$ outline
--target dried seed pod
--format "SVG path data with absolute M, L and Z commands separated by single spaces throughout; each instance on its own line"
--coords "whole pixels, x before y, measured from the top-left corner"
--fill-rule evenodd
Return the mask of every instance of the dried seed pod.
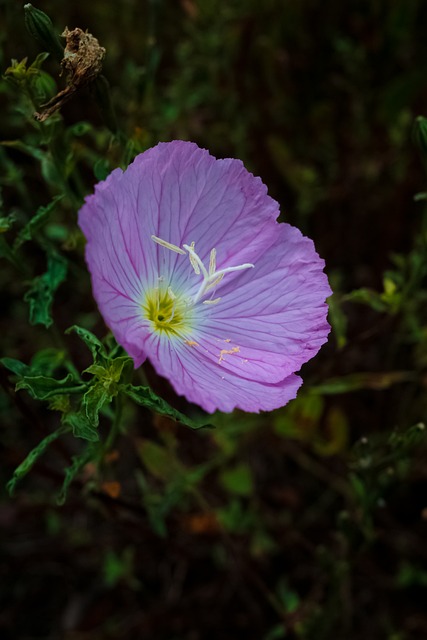
M 44 111 L 41 113 L 35 113 L 35 118 L 39 121 L 44 121 L 63 106 L 78 90 L 94 81 L 100 75 L 102 68 L 102 61 L 106 52 L 105 48 L 100 46 L 98 40 L 93 35 L 78 28 L 70 31 L 67 27 L 62 35 L 66 40 L 66 46 L 64 50 L 64 56 L 61 62 L 62 68 L 66 75 L 67 82 L 67 86 L 55 96 L 50 101 L 44 105 Z

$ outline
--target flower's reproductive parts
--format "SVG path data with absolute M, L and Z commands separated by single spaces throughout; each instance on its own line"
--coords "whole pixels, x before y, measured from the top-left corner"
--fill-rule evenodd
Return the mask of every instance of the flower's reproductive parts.
M 154 331 L 165 334 L 169 337 L 178 336 L 186 338 L 192 327 L 192 321 L 194 317 L 194 309 L 198 304 L 215 305 L 220 302 L 221 298 L 206 298 L 208 293 L 212 294 L 220 283 L 226 274 L 253 268 L 253 264 L 249 263 L 217 269 L 216 260 L 216 249 L 212 248 L 209 255 L 209 265 L 207 269 L 195 249 L 195 241 L 188 244 L 183 244 L 182 248 L 152 234 L 151 239 L 163 248 L 188 257 L 195 275 L 201 277 L 201 281 L 195 294 L 191 295 L 188 291 L 181 291 L 173 290 L 169 282 L 165 282 L 164 276 L 159 276 L 159 286 L 147 292 L 142 306 L 146 318 L 150 320 Z M 196 345 L 196 342 L 186 339 L 186 343 Z

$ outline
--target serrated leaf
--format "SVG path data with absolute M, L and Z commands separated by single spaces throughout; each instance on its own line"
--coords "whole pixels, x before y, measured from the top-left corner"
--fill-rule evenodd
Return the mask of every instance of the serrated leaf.
M 63 199 L 64 195 L 60 195 L 53 198 L 53 200 L 46 206 L 42 206 L 38 208 L 35 214 L 19 233 L 14 243 L 14 248 L 17 249 L 21 247 L 25 242 L 31 240 L 35 232 L 39 230 L 47 221 L 59 202 Z
M 83 397 L 83 404 L 88 418 L 96 427 L 99 422 L 99 412 L 105 403 L 109 402 L 119 393 L 120 387 L 119 383 L 123 375 L 127 379 L 127 375 L 133 364 L 132 360 L 127 356 L 122 356 L 108 361 L 107 365 L 92 364 L 84 372 L 94 375 L 94 381 Z
M 159 414 L 167 416 L 193 429 L 199 429 L 204 427 L 214 428 L 209 424 L 199 424 L 175 409 L 164 400 L 158 396 L 148 387 L 136 386 L 128 384 L 122 386 L 122 391 L 132 398 L 135 402 L 152 410 Z
M 86 414 L 84 406 L 79 411 L 70 413 L 63 417 L 63 423 L 69 425 L 72 429 L 74 436 L 92 442 L 96 442 L 100 439 L 96 428 L 92 422 L 90 422 Z
M 7 489 L 10 495 L 12 495 L 15 489 L 17 482 L 23 478 L 30 470 L 39 457 L 44 453 L 49 445 L 61 435 L 67 432 L 70 429 L 65 425 L 61 425 L 58 429 L 44 438 L 28 455 L 25 459 L 14 472 L 11 480 L 7 484 Z
M 58 287 L 65 279 L 67 271 L 67 262 L 63 257 L 55 253 L 48 253 L 48 260 L 47 271 L 41 276 L 35 278 L 30 288 L 24 296 L 24 300 L 29 303 L 30 311 L 30 324 L 43 324 L 46 328 L 50 327 L 53 321 L 51 315 L 51 308 L 53 301 L 53 296 Z
M 54 396 L 68 394 L 73 394 L 82 392 L 86 387 L 86 385 L 77 380 L 73 374 L 69 373 L 65 378 L 59 379 L 39 374 L 43 360 L 36 361 L 29 366 L 15 359 L 6 357 L 0 360 L 5 367 L 20 378 L 15 386 L 16 390 L 25 389 L 35 399 L 46 400 Z M 46 355 L 43 351 L 41 355 Z
M 110 389 L 111 393 L 117 394 L 117 390 L 114 388 L 123 377 L 127 378 L 129 373 L 133 372 L 133 360 L 127 356 L 122 356 L 108 360 L 106 366 L 97 364 L 90 365 L 83 373 L 90 373 L 103 382 L 106 387 Z
M 64 332 L 69 335 L 71 332 L 75 332 L 78 336 L 86 345 L 89 349 L 91 351 L 94 362 L 97 363 L 101 360 L 101 363 L 107 360 L 108 356 L 106 350 L 104 346 L 100 341 L 93 333 L 88 330 L 83 328 L 76 325 L 73 325 Z
M 84 395 L 82 400 L 86 415 L 90 423 L 96 427 L 99 425 L 99 412 L 104 404 L 112 398 L 105 386 L 101 383 L 96 384 L 92 385 Z
M 28 376 L 32 377 L 40 375 L 46 375 L 50 376 L 56 368 L 62 365 L 65 359 L 65 353 L 61 350 L 54 348 L 41 349 L 33 356 L 30 366 L 16 359 L 7 357 L 0 359 L 0 362 L 9 370 L 13 373 L 19 376 Z
M 86 388 L 80 383 L 76 382 L 74 376 L 70 373 L 65 378 L 58 380 L 57 379 L 45 376 L 24 376 L 16 385 L 16 390 L 24 389 L 28 391 L 31 396 L 35 399 L 42 400 L 46 400 L 56 395 L 79 393 Z

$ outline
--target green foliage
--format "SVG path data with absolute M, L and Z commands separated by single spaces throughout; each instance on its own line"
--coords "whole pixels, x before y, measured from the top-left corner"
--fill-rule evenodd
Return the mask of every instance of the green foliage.
M 31 240 L 36 232 L 40 230 L 49 219 L 52 213 L 55 209 L 58 203 L 63 199 L 63 195 L 60 195 L 53 198 L 53 200 L 46 206 L 39 207 L 33 218 L 20 230 L 15 240 L 14 249 L 18 249 L 26 242 Z
M 88 445 L 80 454 L 72 457 L 72 464 L 65 469 L 65 476 L 63 484 L 57 496 L 56 501 L 59 506 L 63 506 L 66 500 L 69 487 L 75 478 L 81 470 L 94 456 L 96 449 Z M 70 426 L 72 426 L 69 422 Z
M 107 551 L 104 561 L 104 581 L 108 588 L 114 587 L 122 581 L 126 581 L 131 585 L 135 585 L 136 581 L 133 577 L 134 557 L 134 549 L 129 547 L 118 554 L 111 550 Z
M 225 489 L 232 494 L 243 496 L 250 496 L 253 492 L 253 477 L 249 466 L 243 463 L 241 463 L 233 468 L 222 470 L 220 477 L 220 482 Z
M 25 24 L 30 35 L 38 41 L 42 48 L 51 53 L 60 61 L 61 61 L 63 57 L 64 49 L 57 33 L 56 33 L 51 20 L 47 14 L 28 3 L 24 5 Z
M 61 255 L 54 253 L 48 253 L 47 260 L 47 270 L 44 274 L 33 279 L 31 286 L 25 294 L 24 299 L 29 305 L 29 319 L 31 324 L 42 324 L 47 328 L 51 326 L 53 322 L 51 314 L 51 310 L 54 294 L 60 285 L 64 282 L 67 272 L 67 262 Z
M 85 344 L 90 350 L 93 358 L 94 364 L 98 364 L 98 362 L 105 362 L 108 358 L 106 350 L 104 346 L 100 341 L 93 333 L 88 330 L 83 328 L 76 325 L 71 326 L 66 332 L 67 333 L 75 332 L 78 336 Z
M 158 396 L 148 387 L 127 385 L 123 387 L 124 393 L 130 397 L 135 402 L 154 411 L 159 414 L 169 417 L 193 429 L 198 429 L 211 426 L 204 421 L 200 424 L 186 416 L 172 407 L 163 399 Z
M 16 485 L 31 469 L 38 459 L 43 455 L 50 444 L 60 436 L 67 432 L 68 428 L 64 425 L 62 425 L 55 431 L 47 436 L 29 453 L 25 459 L 15 470 L 11 479 L 7 484 L 7 488 L 10 495 L 14 493 Z
M 68 5 L 50 2 L 51 17 L 28 3 L 22 10 L 6 0 L 1 44 L 0 203 L 1 356 L 2 480 L 12 494 L 22 478 L 28 481 L 4 510 L 5 558 L 19 565 L 5 579 L 4 636 L 47 637 L 63 632 L 125 638 L 140 634 L 161 639 L 196 637 L 298 638 L 304 640 L 373 637 L 401 640 L 425 636 L 426 620 L 420 602 L 425 601 L 425 439 L 427 344 L 427 193 L 422 172 L 427 166 L 427 119 L 416 111 L 425 101 L 427 47 L 424 33 L 427 11 L 421 2 L 367 3 L 364 8 L 329 0 L 320 8 L 314 3 L 188 0 L 179 3 L 127 1 L 120 8 L 97 1 L 80 6 L 78 21 Z M 184 401 L 146 363 L 138 370 L 101 323 L 84 260 L 84 240 L 76 224 L 76 213 L 94 184 L 160 140 L 192 139 L 219 157 L 240 157 L 281 205 L 283 220 L 298 225 L 325 259 L 333 294 L 329 300 L 331 340 L 301 373 L 305 383 L 292 403 L 270 414 L 203 415 Z M 33 117 L 66 84 L 61 72 L 65 24 L 91 30 L 107 50 L 103 75 L 43 123 Z M 67 590 L 62 590 L 59 566 L 66 569 Z M 54 511 L 50 497 L 66 507 Z

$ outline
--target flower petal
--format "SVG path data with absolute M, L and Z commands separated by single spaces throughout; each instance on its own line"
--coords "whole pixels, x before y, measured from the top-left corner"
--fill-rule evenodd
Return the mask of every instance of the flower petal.
M 276 224 L 276 241 L 257 261 L 253 270 L 235 273 L 223 279 L 223 283 L 213 295 L 222 297 L 216 305 L 208 307 L 200 327 L 198 339 L 204 344 L 204 335 L 210 344 L 215 340 L 223 345 L 225 338 L 230 346 L 239 347 L 239 354 L 254 376 L 262 381 L 275 382 L 296 371 L 316 354 L 327 338 L 330 328 L 326 320 L 327 308 L 325 300 L 331 293 L 327 278 L 323 271 L 324 263 L 315 251 L 312 241 L 302 235 L 299 230 L 287 224 Z M 235 361 L 230 358 L 230 365 L 224 358 L 224 365 L 233 366 Z
M 274 384 L 269 384 L 238 376 L 205 356 L 204 351 L 195 346 L 160 339 L 153 337 L 145 346 L 149 357 L 157 372 L 169 380 L 177 393 L 186 397 L 189 401 L 197 404 L 210 413 L 219 410 L 225 412 L 230 412 L 237 408 L 250 412 L 269 411 L 283 406 L 290 400 L 296 397 L 297 391 L 302 383 L 302 378 L 292 374 Z
M 158 372 L 168 378 L 178 392 L 210 411 L 217 409 L 230 412 L 235 406 L 248 411 L 268 410 L 281 406 L 294 396 L 302 380 L 293 374 L 317 352 L 328 334 L 325 299 L 330 293 L 323 262 L 314 251 L 313 243 L 291 226 L 275 222 L 279 212 L 278 204 L 268 196 L 266 187 L 237 160 L 217 160 L 206 151 L 189 142 L 176 141 L 160 144 L 138 156 L 125 172 L 117 168 L 87 199 L 79 214 L 79 223 L 87 239 L 86 258 L 91 273 L 94 295 L 105 320 L 119 342 L 134 359 L 137 367 L 148 356 Z M 162 333 L 145 317 L 143 307 L 147 295 L 162 286 L 175 298 L 196 302 L 181 335 Z M 254 268 L 226 273 L 222 281 L 208 293 L 213 298 L 221 298 L 217 304 L 209 305 L 194 297 L 203 276 L 195 274 L 188 258 L 153 241 L 152 236 L 179 247 L 194 242 L 197 255 L 207 268 L 211 256 L 216 255 L 216 266 L 211 262 L 212 271 L 252 263 Z
M 123 227 L 129 223 L 128 252 L 138 267 L 142 247 L 146 265 L 145 271 L 151 286 L 155 286 L 157 276 L 167 277 L 174 283 L 188 286 L 189 276 L 196 285 L 188 259 L 154 243 L 151 239 L 152 235 L 180 247 L 195 241 L 197 252 L 202 261 L 208 263 L 211 249 L 217 247 L 217 268 L 247 262 L 251 262 L 267 244 L 273 241 L 275 228 L 273 224 L 279 213 L 278 203 L 267 195 L 267 189 L 260 179 L 250 174 L 239 160 L 230 159 L 218 160 L 192 142 L 174 141 L 169 143 L 161 143 L 137 157 L 125 172 L 122 184 L 107 186 L 122 191 L 122 205 L 120 213 Z

